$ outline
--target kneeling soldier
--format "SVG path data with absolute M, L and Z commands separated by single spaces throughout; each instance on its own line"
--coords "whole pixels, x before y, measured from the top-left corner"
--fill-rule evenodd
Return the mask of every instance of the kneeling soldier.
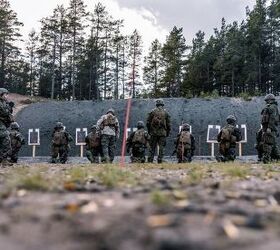
M 219 142 L 219 154 L 216 158 L 218 162 L 234 161 L 236 157 L 236 143 L 240 141 L 241 141 L 242 137 L 241 132 L 239 128 L 236 128 L 236 119 L 233 115 L 229 115 L 226 120 L 227 121 L 227 125 L 221 129 L 221 130 L 217 137 L 217 141 Z
M 91 132 L 87 135 L 85 139 L 86 145 L 86 155 L 88 159 L 91 163 L 99 163 L 99 156 L 101 152 L 101 140 L 100 136 L 97 132 L 97 126 L 95 125 L 94 124 L 91 128 Z
M 145 131 L 144 126 L 144 122 L 142 121 L 138 121 L 137 126 L 137 131 L 134 132 L 128 137 L 127 142 L 127 152 L 130 153 L 130 149 L 132 149 L 132 153 L 131 158 L 132 163 L 145 163 L 146 159 L 145 153 L 145 149 L 149 147 L 149 143 L 150 137 L 147 131 Z
M 65 164 L 67 160 L 70 147 L 69 143 L 74 140 L 73 139 L 72 136 L 65 130 L 63 125 L 61 122 L 57 122 L 52 135 L 52 158 L 51 163 L 56 163 L 57 161 L 58 155 L 59 157 L 59 162 L 63 164 Z
M 19 128 L 20 128 L 18 123 L 17 122 L 13 122 L 11 125 L 10 137 L 11 141 L 11 150 L 9 155 L 10 157 L 10 161 L 13 163 L 17 163 L 18 159 L 18 153 L 20 149 L 25 143 L 25 141 L 23 135 L 19 132 Z
M 193 136 L 190 132 L 190 125 L 186 123 L 182 125 L 182 128 L 180 132 L 177 137 L 175 144 L 175 150 L 177 153 L 177 155 L 178 163 L 182 163 L 191 162 L 194 154 L 195 146 L 195 140 Z

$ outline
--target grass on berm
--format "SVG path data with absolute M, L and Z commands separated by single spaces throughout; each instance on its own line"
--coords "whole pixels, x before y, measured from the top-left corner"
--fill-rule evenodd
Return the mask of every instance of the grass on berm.
M 77 165 L 53 165 L 45 164 L 17 165 L 10 167 L 0 169 L 0 190 L 11 191 L 19 189 L 23 189 L 35 191 L 47 192 L 55 192 L 63 190 L 73 191 L 77 189 L 77 186 L 84 186 L 90 183 L 95 183 L 110 189 L 130 188 L 147 184 L 159 177 L 167 179 L 177 180 L 182 185 L 198 185 L 210 180 L 217 179 L 224 181 L 236 181 L 249 179 L 253 177 L 260 178 L 265 180 L 280 175 L 280 163 L 264 165 L 260 164 L 230 163 L 202 163 L 180 164 L 169 164 L 129 164 L 122 168 L 119 164 L 103 165 L 95 165 L 91 164 Z

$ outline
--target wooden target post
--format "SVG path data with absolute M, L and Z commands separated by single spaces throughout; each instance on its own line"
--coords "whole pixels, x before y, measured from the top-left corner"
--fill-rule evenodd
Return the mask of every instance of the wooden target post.
M 80 157 L 83 158 L 84 154 L 84 147 L 86 144 L 85 139 L 88 133 L 87 128 L 76 128 L 76 145 L 79 146 L 80 146 Z
M 211 157 L 214 157 L 215 155 L 215 144 L 217 144 L 218 143 L 217 138 L 218 135 L 221 130 L 221 126 L 219 125 L 208 125 L 207 136 L 207 143 L 211 144 Z
M 240 126 L 238 125 L 235 126 L 241 130 L 242 139 L 239 143 L 238 141 L 238 146 L 239 156 L 242 156 L 243 154 L 243 144 L 247 143 L 247 125 L 245 124 L 241 124 Z
M 32 146 L 32 158 L 35 158 L 36 156 L 36 146 L 39 146 L 40 144 L 40 129 L 38 128 L 34 129 L 29 129 L 28 132 L 28 145 L 31 146 Z

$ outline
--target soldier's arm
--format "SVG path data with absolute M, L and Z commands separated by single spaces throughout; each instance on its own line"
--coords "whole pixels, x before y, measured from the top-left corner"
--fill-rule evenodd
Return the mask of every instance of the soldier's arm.
M 220 142 L 221 142 L 221 136 L 222 132 L 221 130 L 217 136 L 217 141 Z
M 166 126 L 167 136 L 169 136 L 171 129 L 171 121 L 170 116 L 168 112 L 166 112 Z
M 102 124 L 105 119 L 105 118 L 104 114 L 103 116 L 100 116 L 102 117 L 98 120 L 96 126 L 97 124 L 97 129 L 99 132 L 102 128 Z
M 146 125 L 149 135 L 151 131 L 151 123 L 153 115 L 153 114 L 151 111 L 148 115 Z
M 116 137 L 119 138 L 120 136 L 120 127 L 118 119 L 116 119 L 116 124 L 115 128 L 116 132 Z
M 235 127 L 234 134 L 235 138 L 236 136 L 236 141 L 238 142 L 242 140 L 242 134 L 240 129 L 236 128 Z
M 68 141 L 68 142 L 72 142 L 73 141 L 73 137 L 69 134 L 71 133 L 65 132 L 66 133 L 66 137 Z
M 191 150 L 194 152 L 196 148 L 195 145 L 195 139 L 193 135 L 191 135 Z

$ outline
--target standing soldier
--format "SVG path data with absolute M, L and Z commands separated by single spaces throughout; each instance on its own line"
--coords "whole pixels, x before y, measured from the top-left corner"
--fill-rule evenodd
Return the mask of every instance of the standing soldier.
M 219 142 L 219 154 L 216 158 L 218 162 L 234 161 L 236 157 L 236 143 L 240 141 L 241 141 L 242 137 L 241 132 L 239 128 L 236 128 L 236 119 L 233 115 L 229 115 L 226 120 L 227 121 L 227 125 L 221 129 L 221 130 L 217 137 L 217 141 Z
M 138 121 L 137 126 L 137 131 L 131 133 L 127 140 L 127 152 L 130 153 L 130 149 L 132 149 L 132 153 L 131 158 L 132 163 L 145 163 L 146 160 L 145 151 L 149 146 L 149 143 L 150 137 L 147 131 L 145 131 L 144 126 L 144 122 L 142 121 Z
M 182 163 L 191 162 L 194 154 L 195 146 L 195 141 L 194 137 L 190 132 L 190 125 L 186 123 L 184 123 L 180 132 L 177 137 L 175 144 L 175 150 L 177 153 L 177 155 L 178 163 Z
M 17 163 L 18 159 L 18 153 L 20 149 L 25 143 L 25 141 L 23 135 L 20 133 L 19 128 L 20 128 L 18 123 L 17 122 L 13 122 L 11 125 L 10 137 L 11 143 L 11 150 L 9 155 L 10 157 L 10 161 L 13 163 Z
M 51 163 L 57 163 L 57 159 L 59 155 L 59 162 L 63 164 L 65 164 L 67 160 L 70 147 L 69 143 L 74 140 L 73 139 L 72 136 L 65 130 L 64 126 L 61 122 L 57 122 L 54 129 L 52 136 L 52 158 Z
M 11 151 L 11 144 L 9 135 L 8 128 L 13 121 L 12 110 L 13 103 L 12 102 L 8 102 L 7 98 L 8 96 L 8 90 L 4 88 L 0 88 L 0 162 L 3 166 L 6 165 L 11 165 L 7 160 L 9 152 Z
M 166 143 L 166 137 L 168 137 L 170 132 L 171 127 L 170 124 L 170 116 L 168 113 L 164 108 L 164 103 L 162 99 L 158 99 L 157 101 L 156 99 L 156 108 L 151 111 L 148 116 L 147 121 L 147 126 L 148 132 L 151 136 L 150 145 L 150 150 L 148 158 L 148 162 L 153 162 L 155 153 L 157 146 L 159 146 L 159 148 L 158 163 L 162 163 L 164 154 L 164 150 Z
M 270 163 L 273 155 L 275 159 L 279 160 L 280 158 L 279 150 L 278 149 L 276 139 L 278 132 L 277 126 L 278 126 L 279 121 L 279 117 L 278 104 L 273 94 L 268 94 L 265 98 L 266 105 L 264 109 L 263 109 L 261 113 L 262 117 L 261 123 L 262 125 L 263 134 L 262 138 L 263 144 L 263 157 L 262 159 L 264 163 Z
M 116 141 L 119 137 L 119 132 L 120 134 L 119 127 L 119 123 L 117 117 L 115 116 L 115 112 L 113 109 L 109 109 L 105 115 L 104 115 L 99 119 L 97 123 L 98 131 L 101 135 L 102 158 L 102 162 L 108 163 L 112 163 L 114 159 L 115 152 L 116 146 Z
M 85 139 L 86 145 L 86 155 L 88 159 L 91 163 L 99 163 L 99 156 L 101 152 L 101 141 L 100 136 L 97 132 L 97 126 L 95 125 L 94 124 L 91 128 L 91 132 L 87 135 Z

